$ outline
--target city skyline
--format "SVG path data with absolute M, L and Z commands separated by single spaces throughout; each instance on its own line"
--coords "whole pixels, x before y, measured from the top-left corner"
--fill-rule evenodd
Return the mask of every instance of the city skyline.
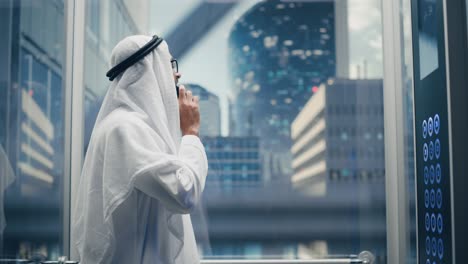
M 180 68 L 183 75 L 181 82 L 196 83 L 208 88 L 208 90 L 216 93 L 220 97 L 222 117 L 222 134 L 226 137 L 229 133 L 229 99 L 232 95 L 228 65 L 229 61 L 228 34 L 239 18 L 260 1 L 238 1 L 235 7 L 230 11 L 197 43 L 190 50 L 179 62 Z M 348 35 L 349 51 L 348 73 L 350 79 L 368 78 L 373 79 L 382 77 L 383 71 L 382 60 L 381 7 L 380 2 L 372 0 L 347 0 L 346 10 L 348 26 L 345 30 Z M 181 19 L 168 15 L 175 9 L 182 16 L 190 11 L 201 0 L 184 0 L 183 8 L 179 8 L 176 2 L 168 2 L 163 5 L 155 4 L 155 16 L 152 16 L 151 33 L 163 34 L 169 33 Z M 367 75 L 357 73 L 359 67 L 363 73 L 367 67 Z M 336 2 L 342 5 L 344 1 L 339 0 Z

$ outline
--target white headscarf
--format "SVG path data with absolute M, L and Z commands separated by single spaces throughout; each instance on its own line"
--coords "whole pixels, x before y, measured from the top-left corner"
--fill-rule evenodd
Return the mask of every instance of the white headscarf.
M 147 152 L 152 154 L 151 145 L 156 141 L 166 154 L 177 155 L 181 137 L 178 103 L 170 60 L 171 58 L 167 44 L 163 41 L 156 49 L 116 78 L 112 83 L 106 95 L 95 125 L 85 160 L 75 206 L 74 223 L 72 223 L 72 238 L 78 252 L 83 261 L 83 252 L 94 255 L 90 259 L 99 260 L 110 257 L 113 249 L 115 234 L 112 217 L 114 212 L 132 192 L 134 179 L 147 172 L 149 166 L 157 166 L 158 170 L 163 171 L 173 164 L 155 164 L 154 156 L 146 157 Z M 115 123 L 128 122 L 133 123 L 137 122 L 145 130 L 152 134 L 152 138 L 139 138 L 137 134 L 132 140 L 144 140 L 149 142 L 138 142 L 143 148 L 140 153 L 132 152 L 132 146 L 128 147 L 132 142 L 122 143 L 118 133 L 109 132 Z M 164 224 L 168 232 L 166 240 L 171 243 L 171 250 L 174 254 L 174 259 L 179 255 L 184 243 L 183 216 L 168 211 L 163 213 L 167 218 Z M 150 41 L 152 37 L 146 36 L 131 36 L 121 41 L 112 51 L 111 62 L 111 67 L 115 66 Z M 131 113 L 132 118 L 139 120 L 134 122 L 122 115 L 121 110 L 125 113 Z M 109 145 L 107 141 L 115 143 Z

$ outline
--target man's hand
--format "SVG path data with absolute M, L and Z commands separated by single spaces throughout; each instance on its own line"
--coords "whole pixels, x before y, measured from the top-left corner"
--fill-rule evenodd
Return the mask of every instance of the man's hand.
M 179 89 L 179 97 L 178 102 L 179 100 L 180 123 L 182 135 L 193 135 L 198 136 L 199 132 L 200 124 L 199 101 L 198 96 L 192 96 L 192 91 L 187 90 L 182 84 Z

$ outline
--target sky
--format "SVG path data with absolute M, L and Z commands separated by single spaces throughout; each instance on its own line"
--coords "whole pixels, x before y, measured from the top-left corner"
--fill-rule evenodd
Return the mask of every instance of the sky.
M 228 35 L 235 22 L 247 11 L 260 0 L 240 0 L 238 4 L 232 9 L 179 61 L 179 68 L 183 76 L 180 83 L 195 83 L 200 85 L 219 96 L 221 101 L 222 121 L 222 135 L 226 136 L 228 132 L 228 110 L 227 99 L 230 94 L 230 78 L 228 68 Z M 367 78 L 383 78 L 382 25 L 381 18 L 382 14 L 380 0 L 348 0 L 348 18 L 350 58 L 349 70 L 351 79 L 357 78 L 358 66 L 362 70 L 366 62 L 368 71 Z M 161 0 L 159 1 L 151 1 L 151 10 L 150 31 L 163 36 L 168 33 L 194 8 L 204 0 Z M 306 1 L 318 1 L 316 0 L 302 0 Z M 224 1 L 222 0 L 209 0 L 213 1 Z

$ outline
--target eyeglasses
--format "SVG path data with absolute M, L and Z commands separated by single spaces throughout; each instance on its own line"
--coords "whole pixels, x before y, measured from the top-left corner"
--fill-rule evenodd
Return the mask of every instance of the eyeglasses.
M 171 65 L 174 73 L 178 73 L 178 64 L 177 60 L 173 58 L 172 60 L 171 58 Z

